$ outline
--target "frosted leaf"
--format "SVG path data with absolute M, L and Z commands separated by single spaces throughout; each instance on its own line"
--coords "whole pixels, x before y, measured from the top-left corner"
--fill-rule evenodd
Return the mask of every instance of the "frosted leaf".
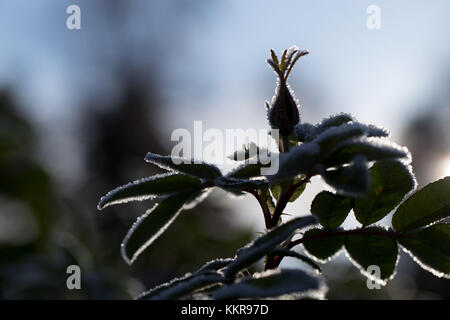
M 376 282 L 382 285 L 386 285 L 388 280 L 394 279 L 395 274 L 395 270 L 399 260 L 397 241 L 394 239 L 367 233 L 368 234 L 350 234 L 346 236 L 345 243 L 345 247 L 348 257 L 353 264 L 360 269 L 361 273 L 371 280 Z M 370 274 L 367 270 L 370 265 L 377 265 L 380 269 L 380 274 L 378 278 L 376 274 Z M 381 226 L 375 226 L 364 229 L 367 230 L 373 230 L 386 231 L 387 229 Z
M 389 137 L 390 133 L 388 129 L 382 127 L 378 127 L 374 125 L 370 124 L 368 125 L 363 125 L 366 126 L 367 136 L 370 137 Z
M 224 272 L 226 277 L 233 277 L 237 272 L 259 260 L 261 258 L 266 255 L 272 250 L 291 236 L 296 229 L 300 229 L 316 223 L 316 218 L 310 216 L 297 218 L 280 225 L 238 250 L 235 260 L 228 265 Z
M 298 123 L 294 128 L 294 132 L 300 142 L 305 142 L 309 140 L 312 140 L 316 135 L 316 127 L 313 125 L 309 123 Z
M 183 192 L 168 197 L 138 218 L 128 232 L 121 245 L 121 252 L 124 259 L 128 264 L 132 264 L 142 252 L 156 240 L 172 223 L 178 216 L 187 201 L 198 195 L 198 192 Z
M 179 172 L 196 177 L 211 180 L 216 178 L 222 176 L 221 171 L 214 165 L 203 162 L 198 161 L 191 159 L 185 159 L 177 157 L 165 156 L 155 154 L 148 152 L 144 160 L 158 166 L 166 170 Z
M 313 141 L 319 145 L 321 149 L 321 154 L 325 154 L 337 144 L 341 142 L 346 139 L 363 136 L 366 132 L 364 126 L 353 123 L 348 124 L 344 124 L 338 127 L 333 127 L 326 130 L 317 136 Z
M 225 267 L 234 260 L 232 258 L 228 258 L 224 259 L 223 258 L 219 258 L 219 259 L 212 260 L 203 265 L 201 268 L 196 271 L 196 273 L 201 273 L 207 271 L 215 270 L 219 270 Z
M 364 156 L 369 161 L 375 161 L 387 159 L 405 158 L 408 162 L 411 158 L 410 154 L 407 148 L 398 145 L 386 139 L 380 138 L 372 138 L 363 137 L 357 138 L 347 139 L 338 144 L 326 154 L 321 154 L 321 163 L 326 167 L 331 167 L 349 163 L 355 156 L 360 155 Z
M 242 161 L 258 156 L 258 154 L 267 154 L 267 151 L 268 152 L 266 148 L 259 148 L 253 141 L 246 146 L 244 145 L 242 149 L 235 152 L 231 155 L 226 158 L 228 158 L 235 161 Z
M 289 294 L 296 294 L 297 298 L 307 294 L 312 294 L 312 291 L 324 291 L 325 287 L 321 278 L 298 269 L 283 269 L 281 270 L 271 270 L 259 273 L 255 273 L 252 277 L 246 277 L 230 285 L 224 286 L 218 289 L 213 295 L 213 299 L 219 299 L 260 298 L 271 298 L 280 297 Z
M 450 279 L 450 258 L 439 253 L 434 252 L 432 248 L 424 248 L 420 249 L 416 246 L 413 250 L 413 244 L 407 244 L 405 241 L 401 242 L 403 249 L 420 267 L 436 276 L 436 277 Z
M 424 269 L 439 277 L 450 279 L 450 224 L 446 223 L 435 224 L 423 229 L 406 233 L 405 236 L 399 239 L 400 244 L 402 245 L 404 249 L 413 259 L 417 263 Z
M 334 188 L 338 194 L 355 197 L 358 196 L 366 196 L 370 187 L 370 176 L 367 162 L 363 156 L 357 155 L 351 165 L 331 170 L 319 170 L 325 182 Z
M 325 229 L 330 230 L 335 229 L 342 225 L 349 213 L 353 207 L 354 200 L 351 198 L 335 194 L 331 192 L 327 191 L 323 191 L 317 194 L 311 204 L 311 208 L 310 210 L 312 214 L 318 217 L 320 223 Z
M 356 120 L 349 114 L 342 113 L 334 115 L 324 119 L 319 123 L 315 125 L 309 124 L 310 123 L 299 124 L 295 127 L 294 132 L 298 136 L 299 141 L 304 142 L 308 142 L 314 139 L 320 134 L 330 128 L 339 126 L 346 123 L 351 122 Z
M 192 209 L 205 200 L 209 195 L 212 189 L 213 188 L 206 188 L 201 190 L 196 193 L 183 205 L 183 209 L 186 210 Z
M 199 179 L 181 174 L 168 173 L 166 174 L 160 174 L 134 181 L 114 189 L 101 198 L 97 208 L 100 210 L 111 205 L 133 201 L 141 201 L 154 198 L 160 196 L 166 196 L 178 192 L 190 190 L 197 190 L 201 188 L 201 182 Z
M 405 165 L 399 161 L 395 160 L 377 161 L 369 170 L 371 177 L 371 183 L 369 191 L 366 197 L 359 197 L 355 199 L 354 212 L 356 218 L 364 227 L 380 220 L 396 208 L 406 196 L 414 190 L 416 186 L 416 182 L 410 166 Z
M 446 177 L 444 178 L 429 184 L 416 192 L 402 203 L 393 215 L 392 222 L 394 230 L 399 231 L 405 231 L 427 226 L 450 216 L 450 177 Z
M 225 190 L 235 190 L 240 191 L 248 189 L 256 189 L 268 184 L 268 181 L 264 179 L 256 179 L 252 180 L 242 179 L 237 179 L 229 177 L 223 177 L 216 179 L 214 182 L 215 186 L 219 187 Z
M 320 133 L 327 129 L 331 127 L 336 127 L 348 122 L 355 121 L 354 117 L 352 115 L 345 113 L 341 113 L 333 115 L 332 115 L 326 118 L 325 118 L 319 123 L 316 126 L 318 133 Z
M 327 231 L 323 229 L 315 228 L 311 228 L 304 233 L 303 238 L 305 239 L 302 244 L 305 250 L 305 254 L 310 257 L 315 261 L 321 263 L 325 263 L 331 260 L 338 255 L 342 248 L 344 244 L 345 238 L 344 236 L 338 235 L 331 237 L 318 237 L 318 235 L 326 233 Z M 341 230 L 339 227 L 336 231 Z
M 349 122 L 336 127 L 332 127 L 326 130 L 319 134 L 314 138 L 314 142 L 320 145 L 322 152 L 329 151 L 333 146 L 342 141 L 346 139 L 351 138 L 363 136 L 371 137 L 372 136 L 385 137 L 389 133 L 381 128 L 378 128 L 372 125 L 366 125 L 361 123 L 355 122 Z
M 165 283 L 139 295 L 136 299 L 157 300 L 179 299 L 189 295 L 194 291 L 201 289 L 207 286 L 222 282 L 224 279 L 222 274 L 214 271 L 204 271 L 204 272 L 192 274 L 187 274 L 180 278 L 176 278 L 167 283 Z
M 281 248 L 277 248 L 272 251 L 271 251 L 270 255 L 275 256 L 289 257 L 293 257 L 298 259 L 308 265 L 316 271 L 320 273 L 321 272 L 321 268 L 310 258 L 297 252 L 292 250 L 288 250 L 280 247 Z
M 298 146 L 292 147 L 290 151 L 285 153 L 281 153 L 279 159 L 279 168 L 278 172 L 274 175 L 267 177 L 272 182 L 274 182 L 291 178 L 300 174 L 311 174 L 313 171 L 317 161 L 320 150 L 319 145 L 314 142 L 305 143 Z
M 270 166 L 270 164 L 262 164 L 264 163 L 259 161 L 255 163 L 253 163 L 247 159 L 244 163 L 235 168 L 226 175 L 227 178 L 244 179 L 248 179 L 262 176 L 261 171 L 262 169 Z M 274 159 L 278 158 L 274 156 Z

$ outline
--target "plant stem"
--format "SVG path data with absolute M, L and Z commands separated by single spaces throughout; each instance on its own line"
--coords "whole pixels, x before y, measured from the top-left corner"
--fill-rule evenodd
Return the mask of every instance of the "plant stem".
M 291 184 L 288 188 L 280 197 L 278 201 L 271 220 L 270 227 L 268 228 L 272 228 L 275 227 L 278 223 L 279 219 L 285 208 L 290 199 L 295 192 L 297 188 L 308 182 L 311 177 L 312 176 L 306 176 L 305 178 L 294 184 Z
M 303 179 L 296 183 L 292 183 L 284 193 L 280 197 L 277 202 L 274 212 L 270 220 L 269 225 L 266 229 L 270 229 L 277 226 L 279 220 L 287 204 L 297 188 L 308 182 L 311 177 L 308 175 Z M 267 256 L 265 264 L 265 270 L 276 268 L 278 265 L 276 259 L 281 257 L 275 256 Z M 267 222 L 266 225 L 267 227 Z
M 288 152 L 289 150 L 289 136 L 283 135 L 282 134 L 279 144 L 279 148 L 281 153 Z
M 358 229 L 338 231 L 326 231 L 320 234 L 316 234 L 293 241 L 288 243 L 285 248 L 289 250 L 299 244 L 310 241 L 320 239 L 338 236 L 353 235 L 363 235 L 361 234 L 370 235 L 384 237 L 392 239 L 396 239 L 408 237 L 407 235 L 390 231 L 384 231 L 365 228 Z M 284 257 L 276 256 L 272 262 L 272 268 L 278 267 Z

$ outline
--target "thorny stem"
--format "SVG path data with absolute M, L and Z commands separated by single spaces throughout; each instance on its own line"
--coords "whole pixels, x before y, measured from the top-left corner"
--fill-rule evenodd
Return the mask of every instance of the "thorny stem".
M 294 184 L 291 184 L 288 188 L 280 197 L 277 203 L 276 207 L 272 216 L 271 223 L 269 228 L 273 228 L 274 227 L 278 224 L 279 219 L 291 197 L 299 187 L 308 182 L 311 177 L 310 175 L 309 175 L 305 177 L 305 178 Z
M 354 235 L 371 235 L 389 238 L 392 239 L 396 239 L 408 237 L 407 235 L 390 231 L 384 231 L 365 228 L 358 229 L 339 231 L 330 231 L 305 237 L 292 241 L 285 245 L 285 249 L 290 249 L 298 245 L 309 241 L 337 236 Z M 269 268 L 274 268 L 278 267 L 284 257 L 279 256 L 275 256 Z
M 273 227 L 277 226 L 279 219 L 285 208 L 289 200 L 297 189 L 310 180 L 311 176 L 309 175 L 303 179 L 296 183 L 292 183 L 284 193 L 279 198 L 273 214 L 270 221 L 269 229 L 273 228 Z M 265 270 L 271 269 L 276 267 L 279 263 L 278 264 L 276 259 L 281 257 L 275 256 L 267 256 L 265 264 Z

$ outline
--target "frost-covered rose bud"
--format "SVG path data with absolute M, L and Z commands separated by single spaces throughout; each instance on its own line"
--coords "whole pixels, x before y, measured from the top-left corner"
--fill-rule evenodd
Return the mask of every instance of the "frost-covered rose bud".
M 275 53 L 271 49 L 271 59 L 266 60 L 274 70 L 278 77 L 278 83 L 276 91 L 272 101 L 272 105 L 268 105 L 268 119 L 270 124 L 273 129 L 279 129 L 281 136 L 287 136 L 293 131 L 293 127 L 300 121 L 299 110 L 299 105 L 294 93 L 287 83 L 287 79 L 296 61 L 302 56 L 309 53 L 306 51 L 299 51 L 298 47 L 294 46 L 289 49 L 284 51 L 280 62 Z
M 280 82 L 275 97 L 274 101 L 271 108 L 269 109 L 268 114 L 269 123 L 273 129 L 279 129 L 281 136 L 287 136 L 293 131 L 293 127 L 298 123 L 300 119 L 299 114 L 298 104 L 296 100 L 290 90 L 285 83 Z

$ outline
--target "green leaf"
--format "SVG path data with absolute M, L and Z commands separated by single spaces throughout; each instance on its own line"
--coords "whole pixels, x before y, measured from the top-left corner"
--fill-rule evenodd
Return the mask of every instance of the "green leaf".
M 339 227 L 344 221 L 348 215 L 353 206 L 353 199 L 343 196 L 334 194 L 327 191 L 323 191 L 316 196 L 311 205 L 311 213 L 318 217 L 320 224 L 326 229 L 334 229 Z
M 294 131 L 299 141 L 304 142 L 309 142 L 315 139 L 319 135 L 323 132 L 330 128 L 339 126 L 346 123 L 356 120 L 349 114 L 341 113 L 342 114 L 333 115 L 329 117 L 324 119 L 319 123 L 315 125 L 308 123 L 300 123 L 295 126 Z
M 368 277 L 373 279 L 384 285 L 391 276 L 393 276 L 396 266 L 398 258 L 398 251 L 397 240 L 373 234 L 367 233 L 369 234 L 355 234 L 347 235 L 345 241 L 345 247 L 353 263 L 360 269 L 361 273 Z M 380 275 L 378 277 L 367 272 L 368 267 L 373 265 L 380 267 Z M 372 227 L 364 230 L 369 230 L 385 232 L 385 229 Z
M 275 200 L 278 202 L 279 199 L 281 195 L 286 189 L 290 183 L 289 181 L 281 181 L 283 182 L 276 183 L 271 185 L 270 190 Z
M 234 260 L 232 258 L 228 258 L 224 259 L 220 258 L 218 259 L 212 260 L 203 265 L 203 266 L 196 271 L 196 273 L 201 273 L 207 271 L 216 271 L 221 269 L 225 267 Z
M 222 175 L 221 171 L 214 165 L 205 163 L 205 162 L 196 163 L 197 161 L 190 159 L 184 159 L 175 157 L 167 156 L 163 156 L 155 154 L 148 152 L 145 158 L 145 161 L 156 165 L 166 170 L 172 170 L 189 175 L 200 178 L 204 179 L 213 180 L 218 177 L 221 177 Z
M 164 196 L 178 192 L 201 189 L 201 182 L 199 179 L 181 174 L 172 174 L 157 175 L 134 181 L 114 189 L 101 198 L 97 208 L 100 210 L 111 205 L 133 201 L 140 201 L 157 197 L 158 196 Z
M 321 268 L 311 259 L 310 258 L 295 251 L 282 248 L 275 248 L 270 254 L 271 256 L 292 257 L 296 258 L 308 265 L 314 269 L 319 272 L 321 272 Z
M 225 276 L 229 278 L 233 276 L 241 270 L 257 261 L 261 258 L 266 255 L 281 243 L 288 239 L 296 229 L 304 228 L 315 223 L 316 219 L 311 216 L 303 217 L 296 218 L 278 226 L 255 240 L 244 247 L 238 250 L 235 260 L 228 265 L 224 272 Z
M 224 279 L 220 273 L 213 271 L 206 271 L 201 273 L 187 274 L 180 278 L 176 278 L 169 282 L 165 283 L 139 295 L 137 299 L 144 300 L 164 300 L 184 298 L 194 291 L 198 290 L 210 285 L 222 282 Z
M 282 270 L 271 270 L 260 273 L 255 273 L 252 277 L 248 277 L 230 285 L 221 287 L 213 295 L 213 299 L 221 300 L 224 299 L 255 298 L 273 298 L 282 296 L 287 294 L 291 294 L 295 297 L 300 297 L 307 291 L 311 294 L 310 290 L 316 290 L 319 294 L 324 286 L 318 277 L 314 277 L 304 271 L 296 269 L 284 269 Z
M 291 184 L 295 184 L 299 182 L 305 178 L 306 176 L 301 174 L 297 176 L 293 179 L 272 184 L 271 186 L 271 190 L 272 194 L 277 201 L 278 201 L 281 195 L 282 194 L 288 189 Z M 306 183 L 303 183 L 300 187 L 296 188 L 295 192 L 292 195 L 289 200 L 289 202 L 294 202 L 304 191 L 306 187 Z
M 298 146 L 293 147 L 287 152 L 279 154 L 279 164 L 278 173 L 268 176 L 268 179 L 273 183 L 280 181 L 290 180 L 294 177 L 300 174 L 317 174 L 317 171 L 314 169 L 317 164 L 320 147 L 314 142 L 307 143 L 304 143 Z
M 295 192 L 292 195 L 289 200 L 289 202 L 293 202 L 303 193 L 306 188 L 307 183 L 303 183 L 300 187 L 296 188 Z M 306 177 L 305 175 L 299 175 L 301 176 L 297 176 L 294 180 L 294 184 L 298 183 Z
M 222 177 L 215 180 L 215 186 L 219 187 L 225 190 L 243 191 L 249 189 L 258 189 L 264 186 L 268 185 L 268 181 L 264 180 L 250 180 L 238 179 L 227 177 Z
M 142 252 L 156 240 L 170 225 L 177 217 L 181 211 L 185 203 L 192 198 L 197 193 L 189 192 L 183 192 L 171 196 L 165 199 L 153 208 L 149 210 L 143 215 L 139 217 L 127 234 L 121 245 L 122 256 L 128 264 L 132 264 Z
M 308 240 L 303 243 L 303 245 L 306 251 L 320 262 L 325 262 L 329 260 L 339 252 L 344 244 L 345 237 L 341 235 L 334 235 L 322 229 L 314 228 L 309 230 L 305 233 L 303 237 L 305 239 L 310 238 L 313 240 Z M 328 234 L 328 237 L 319 238 L 323 234 Z
M 370 170 L 371 182 L 371 186 L 367 197 L 359 197 L 355 199 L 354 213 L 357 219 L 362 225 L 366 226 L 376 222 L 383 218 L 400 203 L 407 193 L 411 191 L 415 186 L 415 180 L 412 173 L 408 167 L 398 161 L 387 160 L 375 163 Z
M 234 152 L 233 154 L 227 157 L 228 159 L 236 161 L 241 161 L 248 160 L 252 158 L 257 157 L 262 154 L 267 154 L 268 152 L 266 148 L 261 148 L 257 146 L 254 142 L 250 142 L 248 145 L 244 145 L 242 149 Z
M 357 137 L 363 136 L 365 133 L 365 127 L 361 125 L 357 125 L 356 123 L 347 123 L 349 124 L 344 124 L 338 127 L 333 127 L 328 129 L 316 137 L 314 140 L 315 143 L 319 144 L 321 157 L 328 154 L 337 144 L 347 139 Z
M 406 149 L 386 140 L 377 138 L 358 138 L 348 139 L 340 143 L 325 155 L 321 155 L 323 165 L 328 168 L 348 163 L 357 155 L 361 155 L 365 157 L 367 161 L 376 161 L 388 159 L 405 158 L 409 157 L 409 153 Z
M 245 163 L 231 171 L 227 176 L 227 177 L 239 179 L 245 179 L 262 176 L 261 173 L 261 169 L 265 166 L 267 166 L 260 163 L 261 162 L 253 163 L 246 161 L 246 163 Z
M 269 209 L 270 213 L 273 213 L 275 209 L 275 204 L 274 202 L 271 194 L 268 187 L 266 186 L 265 186 L 258 190 L 258 192 L 262 199 L 267 205 L 267 206 Z
M 439 277 L 450 278 L 450 224 L 436 224 L 424 229 L 407 233 L 407 237 L 399 239 L 400 244 L 405 248 L 407 252 L 421 267 Z
M 316 126 L 318 133 L 319 134 L 327 129 L 332 127 L 336 127 L 348 122 L 355 121 L 354 117 L 352 115 L 344 113 L 340 113 L 338 114 L 332 115 L 326 118 L 325 118 L 319 123 Z
M 450 216 L 450 177 L 446 177 L 435 182 L 429 184 L 409 197 L 396 211 L 393 216 L 392 223 L 394 230 L 401 232 L 425 226 L 429 224 L 440 220 Z
M 355 196 L 367 195 L 370 185 L 370 178 L 367 165 L 367 162 L 363 156 L 355 156 L 352 164 L 351 165 L 331 170 L 319 170 L 323 179 L 339 193 L 344 195 Z

